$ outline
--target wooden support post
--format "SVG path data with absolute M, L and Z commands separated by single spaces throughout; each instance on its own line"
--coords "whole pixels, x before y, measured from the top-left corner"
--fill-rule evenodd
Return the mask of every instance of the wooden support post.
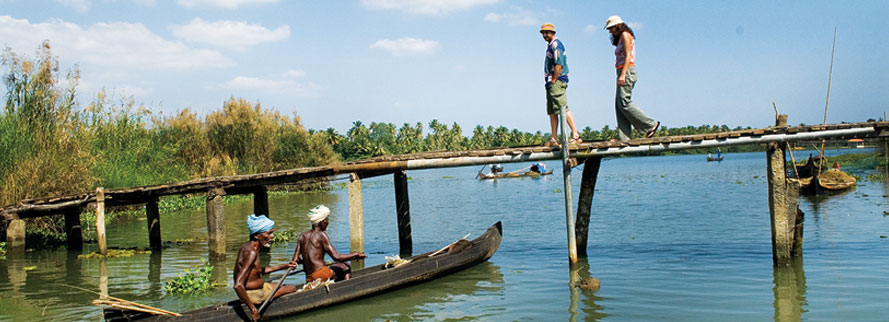
M 83 242 L 82 233 L 82 229 L 80 217 L 82 208 L 78 208 L 67 209 L 64 213 L 65 229 L 67 240 L 67 246 L 69 250 L 78 250 L 82 249 Z
M 568 144 L 568 129 L 566 121 L 566 105 L 560 109 L 561 141 L 561 153 L 563 176 L 563 188 L 565 199 L 566 226 L 569 255 L 569 264 L 573 264 L 577 262 L 577 251 L 574 213 L 572 209 L 573 205 L 572 196 L 571 171 L 572 166 L 569 160 L 570 148 Z
M 587 243 L 588 239 L 589 223 L 591 212 L 591 207 L 598 174 L 601 162 L 601 157 L 595 157 L 584 160 L 584 166 L 578 201 L 577 217 L 575 223 L 575 228 L 577 251 L 579 256 L 587 256 Z
M 364 252 L 364 231 L 363 214 L 362 195 L 361 178 L 355 173 L 350 173 L 350 181 L 348 185 L 349 205 L 350 240 L 350 252 Z M 364 259 L 354 259 L 351 264 L 353 270 L 363 269 L 364 265 Z
M 258 186 L 254 192 L 254 214 L 258 216 L 261 215 L 265 215 L 270 218 L 267 188 L 266 186 Z
M 9 223 L 6 230 L 7 252 L 11 254 L 20 254 L 24 253 L 25 249 L 25 224 L 24 220 L 19 219 L 15 219 L 8 222 Z
M 96 224 L 98 245 L 99 249 L 99 253 L 105 255 L 107 251 L 105 228 L 105 223 L 104 214 L 105 210 L 104 203 L 105 196 L 104 195 L 104 189 L 98 186 L 96 194 Z
M 158 198 L 153 198 L 146 204 L 147 226 L 149 238 L 150 250 L 155 251 L 162 250 L 162 243 L 159 212 L 158 202 Z
M 778 266 L 786 266 L 790 264 L 793 256 L 794 240 L 798 204 L 799 186 L 798 181 L 788 181 L 786 177 L 785 144 L 777 142 L 767 143 L 767 171 L 772 248 L 773 252 L 773 265 Z M 786 117 L 777 119 L 776 126 L 786 126 Z
M 802 255 L 802 251 L 804 220 L 805 213 L 798 208 L 796 210 L 796 216 L 794 228 L 793 233 L 793 247 L 791 250 L 791 256 L 798 257 Z M 792 189 L 792 187 L 788 189 Z
M 220 257 L 225 256 L 225 236 L 224 199 L 225 192 L 223 188 L 216 187 L 208 190 L 207 195 L 206 210 L 207 216 L 208 244 L 210 257 Z
M 362 190 L 360 177 L 354 173 L 350 173 L 350 181 L 348 185 L 349 207 L 350 239 L 350 248 L 351 252 L 364 252 L 363 219 Z
M 408 190 L 407 176 L 405 170 L 397 170 L 394 174 L 395 197 L 396 203 L 400 253 L 402 256 L 408 256 L 412 254 L 412 240 L 411 231 L 410 208 Z

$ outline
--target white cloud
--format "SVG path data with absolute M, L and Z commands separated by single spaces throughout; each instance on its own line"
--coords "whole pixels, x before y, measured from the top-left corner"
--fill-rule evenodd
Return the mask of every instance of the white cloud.
M 110 22 L 97 23 L 91 26 L 84 28 L 76 24 L 54 19 L 41 23 L 31 23 L 27 20 L 14 19 L 8 16 L 0 16 L 0 39 L 19 53 L 32 52 L 43 40 L 49 40 L 56 55 L 65 59 L 99 66 L 132 70 L 172 69 L 177 70 L 227 67 L 234 63 L 217 51 L 191 48 L 180 42 L 167 40 L 155 34 L 144 25 L 140 23 Z
M 439 44 L 438 41 L 404 37 L 394 40 L 386 39 L 380 40 L 371 45 L 370 48 L 379 48 L 387 51 L 396 56 L 405 56 L 419 54 L 431 54 L 436 52 L 439 48 Z
M 305 82 L 300 82 L 295 79 L 304 77 L 306 73 L 301 70 L 289 70 L 279 75 L 275 75 L 264 77 L 238 76 L 220 85 L 220 88 L 235 90 L 256 91 L 275 94 L 285 94 L 300 97 L 316 96 L 322 87 L 311 81 Z
M 584 29 L 583 31 L 587 33 L 593 33 L 600 29 L 600 27 L 592 25 L 593 24 L 588 24 Z
M 54 0 L 59 4 L 73 9 L 78 12 L 83 13 L 89 11 L 92 5 L 91 0 Z
M 502 0 L 361 0 L 362 4 L 366 7 L 374 9 L 401 10 L 416 14 L 439 15 L 445 14 L 454 11 L 466 10 L 476 6 L 488 5 L 500 2 Z
M 490 13 L 484 17 L 484 21 L 495 23 L 505 23 L 509 25 L 536 25 L 540 23 L 539 19 L 530 11 L 519 7 L 513 7 L 511 12 L 505 13 Z
M 187 7 L 211 7 L 231 9 L 235 9 L 240 6 L 245 5 L 255 5 L 260 4 L 275 3 L 281 0 L 178 0 L 177 2 L 180 6 Z
M 207 44 L 218 47 L 240 50 L 245 50 L 250 47 L 262 43 L 275 42 L 289 38 L 290 34 L 290 27 L 285 25 L 281 26 L 274 30 L 270 30 L 258 24 L 251 24 L 241 21 L 214 21 L 216 22 L 205 21 L 199 18 L 195 18 L 186 25 L 171 25 L 169 28 L 176 37 L 180 38 L 192 43 L 200 43 Z

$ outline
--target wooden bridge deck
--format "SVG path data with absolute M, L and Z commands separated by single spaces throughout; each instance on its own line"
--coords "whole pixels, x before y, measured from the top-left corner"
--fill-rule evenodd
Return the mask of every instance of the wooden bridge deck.
M 202 193 L 215 188 L 225 189 L 226 194 L 247 194 L 267 185 L 285 184 L 340 174 L 356 173 L 360 177 L 371 177 L 397 171 L 487 164 L 561 159 L 561 149 L 537 146 L 526 146 L 462 151 L 437 151 L 379 157 L 327 166 L 294 169 L 249 175 L 215 177 L 168 184 L 105 190 L 105 202 L 110 205 L 142 204 L 162 196 Z M 598 156 L 618 155 L 695 148 L 821 139 L 884 137 L 889 136 L 889 122 L 858 123 L 764 128 L 718 133 L 683 136 L 670 136 L 631 140 L 626 143 L 601 141 L 569 146 L 570 157 L 582 159 Z M 96 200 L 96 192 L 30 199 L 0 208 L 0 221 L 5 221 L 56 214 L 72 209 L 82 208 Z

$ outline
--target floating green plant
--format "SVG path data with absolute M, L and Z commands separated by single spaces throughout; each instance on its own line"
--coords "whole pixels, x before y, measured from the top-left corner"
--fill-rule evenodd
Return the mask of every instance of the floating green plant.
M 98 252 L 91 253 L 78 255 L 78 259 L 98 259 L 105 258 L 126 257 L 130 257 L 137 254 L 150 254 L 152 251 L 145 249 L 118 249 L 115 248 L 111 249 L 107 249 L 105 256 Z
M 191 268 L 186 268 L 183 273 L 177 274 L 177 277 L 165 283 L 164 288 L 164 292 L 171 294 L 178 294 L 183 295 L 204 293 L 219 285 L 212 282 L 211 279 L 213 268 L 209 263 L 205 262 L 193 269 Z

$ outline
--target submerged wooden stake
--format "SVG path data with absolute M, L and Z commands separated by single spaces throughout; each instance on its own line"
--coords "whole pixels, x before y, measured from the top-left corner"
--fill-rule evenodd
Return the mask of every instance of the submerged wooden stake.
M 82 228 L 80 218 L 81 208 L 74 208 L 65 211 L 64 213 L 67 242 L 68 249 L 75 250 L 82 249 Z
M 158 202 L 158 198 L 152 198 L 146 205 L 147 229 L 148 229 L 149 241 L 150 247 L 152 251 L 162 250 L 162 244 L 160 226 L 160 222 Z
M 348 185 L 349 207 L 350 241 L 350 248 L 351 252 L 364 252 L 363 219 L 362 192 L 360 177 L 353 172 L 350 176 L 350 181 Z
M 104 201 L 105 198 L 104 193 L 104 189 L 98 186 L 96 194 L 96 222 L 98 245 L 100 254 L 106 255 L 107 251 L 105 229 L 104 210 L 105 212 Z
M 601 157 L 595 157 L 585 160 L 578 202 L 577 217 L 575 224 L 576 244 L 578 256 L 587 256 L 587 244 L 592 202 L 598 174 L 601 162 Z
M 577 251 L 574 214 L 573 209 L 571 175 L 571 164 L 569 164 L 569 156 L 570 150 L 568 144 L 568 129 L 566 121 L 566 108 L 564 105 L 560 110 L 561 140 L 561 154 L 563 174 L 563 187 L 565 199 L 565 203 L 566 225 L 569 255 L 569 263 L 573 264 L 577 262 Z
M 772 249 L 773 253 L 773 263 L 776 267 L 789 265 L 794 254 L 794 238 L 797 214 L 799 190 L 799 182 L 794 180 L 787 180 L 786 176 L 785 145 L 777 142 L 772 142 L 767 145 L 767 172 Z M 786 126 L 786 116 L 778 118 L 776 126 Z
M 17 254 L 24 253 L 25 249 L 25 222 L 19 218 L 15 220 L 9 221 L 6 231 L 7 243 L 7 252 Z
M 258 186 L 254 192 L 254 214 L 258 216 L 261 215 L 265 215 L 270 219 L 268 198 L 267 187 L 263 186 Z
M 412 252 L 411 219 L 410 221 L 410 206 L 408 192 L 408 185 L 406 172 L 403 170 L 399 170 L 394 173 L 395 198 L 396 202 L 400 253 L 403 256 L 410 256 Z
M 207 218 L 208 240 L 209 253 L 211 257 L 220 257 L 224 256 L 226 252 L 225 247 L 225 236 L 224 200 L 225 190 L 222 188 L 212 188 L 207 193 L 207 201 L 206 208 Z

